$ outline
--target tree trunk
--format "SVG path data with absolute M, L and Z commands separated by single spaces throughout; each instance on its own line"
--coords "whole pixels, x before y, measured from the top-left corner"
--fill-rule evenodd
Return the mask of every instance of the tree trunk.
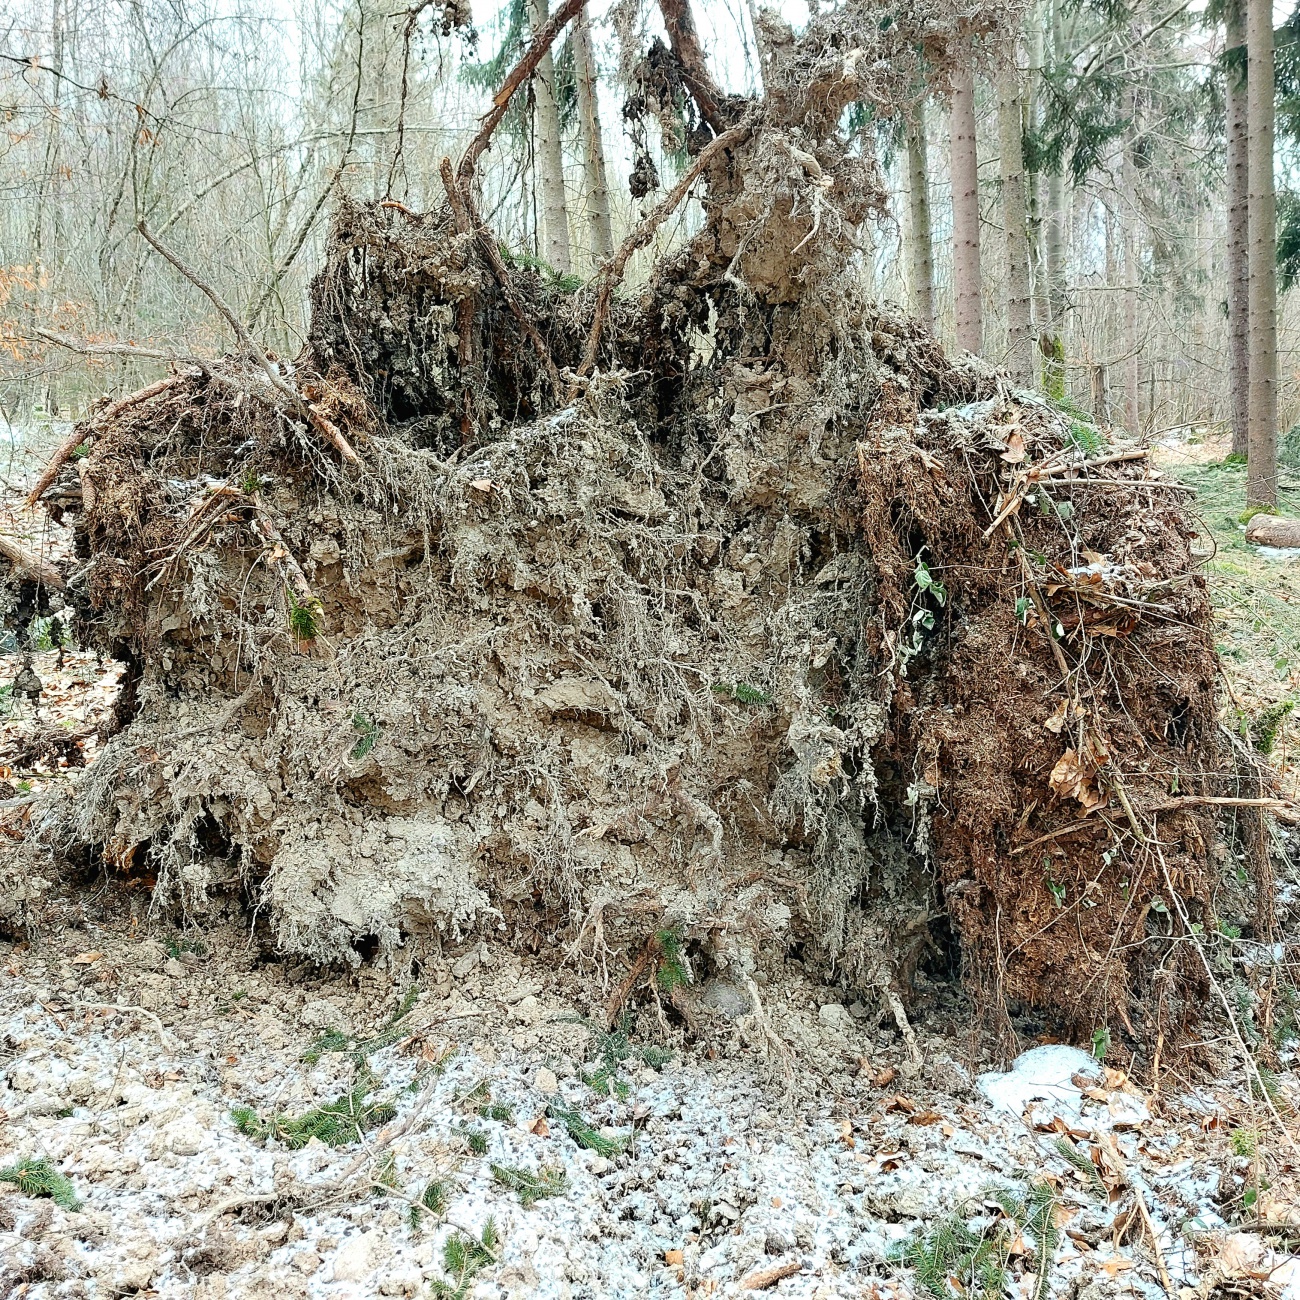
M 1007 334 L 1006 368 L 1014 382 L 1022 387 L 1032 387 L 1034 376 L 1029 250 L 1026 227 L 1025 188 L 1022 143 L 1022 123 L 1019 79 L 1013 51 L 1007 66 L 999 71 L 997 79 L 998 116 L 1003 220 L 1005 239 L 1005 259 Z
M 978 176 L 975 111 L 974 79 L 971 67 L 967 64 L 952 73 L 951 136 L 951 173 L 953 217 L 955 317 L 957 346 L 973 353 L 982 351 L 981 275 Z
M 935 329 L 933 270 L 933 241 L 929 194 L 929 174 L 925 119 L 925 102 L 923 98 L 915 104 L 912 118 L 907 121 L 906 130 L 910 188 L 909 205 L 911 231 L 910 254 L 914 308 L 917 316 L 932 334 Z
M 1124 197 L 1129 207 L 1127 219 L 1122 222 L 1124 253 L 1124 312 L 1125 392 L 1124 426 L 1130 436 L 1136 436 L 1140 428 L 1140 369 L 1138 315 L 1140 275 L 1139 260 L 1139 234 L 1140 208 L 1137 195 L 1138 180 L 1134 152 L 1137 131 L 1135 98 L 1131 86 L 1124 91 L 1122 113 L 1130 124 L 1124 143 L 1122 169 Z
M 1249 320 L 1250 324 L 1247 507 L 1273 506 L 1276 502 L 1278 482 L 1277 451 L 1276 220 L 1274 178 L 1274 38 L 1270 0 L 1247 0 L 1249 163 Z
M 572 39 L 584 167 L 586 211 L 589 229 L 588 248 L 593 264 L 598 267 L 613 257 L 614 247 L 605 158 L 599 111 L 598 72 L 593 53 L 585 9 L 575 19 Z
M 555 92 L 554 59 L 548 50 L 538 65 L 532 82 L 536 115 L 536 160 L 543 200 L 543 258 L 556 271 L 567 276 L 572 270 L 564 180 L 564 167 L 559 115 Z M 529 0 L 529 16 L 532 29 L 535 33 L 547 22 L 547 0 Z
M 1225 57 L 1227 172 L 1227 250 L 1229 353 L 1229 387 L 1233 454 L 1245 456 L 1248 449 L 1249 340 L 1249 281 L 1247 65 L 1243 0 L 1228 0 L 1225 11 L 1226 43 Z
M 1033 314 L 1036 330 L 1045 336 L 1050 328 L 1043 236 L 1041 176 L 1037 170 L 1026 168 L 1026 199 L 1033 291 Z M 1028 118 L 1030 129 L 1037 133 L 1042 121 L 1042 102 L 1040 90 L 1045 56 L 1044 26 L 1046 19 L 1044 8 L 1040 5 L 1029 15 L 1028 59 L 1029 63 Z

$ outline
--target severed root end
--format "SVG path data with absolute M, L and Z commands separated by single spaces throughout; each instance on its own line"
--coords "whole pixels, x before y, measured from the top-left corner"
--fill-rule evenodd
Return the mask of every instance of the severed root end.
M 886 987 L 883 993 L 884 998 L 903 1038 L 911 1063 L 919 1067 L 923 1061 L 915 1033 L 909 1022 L 904 1006 L 896 991 L 891 987 Z

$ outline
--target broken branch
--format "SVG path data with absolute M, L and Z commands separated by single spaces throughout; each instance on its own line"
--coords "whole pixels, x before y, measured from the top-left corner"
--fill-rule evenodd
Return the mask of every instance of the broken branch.
M 360 458 L 344 434 L 333 422 L 329 420 L 317 406 L 309 403 L 307 409 L 310 421 L 339 451 L 344 460 L 354 463 L 359 463 Z
M 469 192 L 478 159 L 489 146 L 493 133 L 505 114 L 513 95 L 520 85 L 530 78 L 564 26 L 582 9 L 586 0 L 567 0 L 537 32 L 530 46 L 506 78 L 493 100 L 494 107 L 483 120 L 481 126 L 462 157 L 455 175 L 465 194 Z
M 10 561 L 15 567 L 48 588 L 59 591 L 64 590 L 66 585 L 60 572 L 47 561 L 32 553 L 9 537 L 0 534 L 0 554 Z
M 686 86 L 700 110 L 701 115 L 717 136 L 722 134 L 727 126 L 723 109 L 724 97 L 711 75 L 697 34 L 688 0 L 659 0 L 659 6 L 673 53 L 681 69 Z
M 803 1262 L 797 1258 L 768 1268 L 750 1273 L 741 1283 L 741 1289 L 749 1291 L 765 1290 L 780 1281 L 802 1271 Z
M 29 508 L 35 505 L 52 484 L 64 465 L 89 435 L 79 424 L 59 446 L 24 502 L 25 507 Z M 149 385 L 111 404 L 91 419 L 108 423 L 131 406 L 147 401 L 165 391 L 178 382 L 178 377 L 173 376 Z
M 624 241 L 613 257 L 602 269 L 597 277 L 599 285 L 593 319 L 578 375 L 589 376 L 594 366 L 613 290 L 621 280 L 627 264 L 633 254 L 648 243 L 658 228 L 681 203 L 695 181 L 716 154 L 743 142 L 752 133 L 749 126 L 741 125 L 721 133 L 705 147 L 675 187 Z

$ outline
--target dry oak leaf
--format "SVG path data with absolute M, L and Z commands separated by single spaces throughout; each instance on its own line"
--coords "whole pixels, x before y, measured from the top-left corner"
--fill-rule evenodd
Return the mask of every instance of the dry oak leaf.
M 78 954 L 72 958 L 70 964 L 77 965 L 89 965 L 99 960 L 103 957 L 103 953 L 99 951 L 92 951 Z
M 1102 797 L 1092 783 L 1093 767 L 1084 763 L 1073 748 L 1067 748 L 1055 765 L 1049 777 L 1049 785 L 1053 792 L 1062 798 L 1074 798 L 1088 811 L 1102 803 Z
M 1025 460 L 1026 452 L 1024 437 L 1018 432 L 1012 432 L 1007 440 L 1007 451 L 1001 454 L 1001 458 L 1004 462 L 1017 463 Z

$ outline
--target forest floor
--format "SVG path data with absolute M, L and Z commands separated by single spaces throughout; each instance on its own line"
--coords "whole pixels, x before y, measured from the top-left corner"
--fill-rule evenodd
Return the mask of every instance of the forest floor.
M 919 1065 L 888 1020 L 811 979 L 795 961 L 763 997 L 782 1052 L 768 1052 L 739 989 L 718 981 L 705 993 L 735 1027 L 708 1042 L 686 1043 L 648 1012 L 609 1035 L 597 1025 L 612 974 L 547 954 L 533 959 L 480 940 L 425 953 L 408 970 L 325 970 L 278 958 L 262 928 L 234 908 L 222 923 L 183 932 L 150 913 L 147 883 L 93 876 L 83 882 L 37 881 L 36 929 L 0 947 L 0 1296 L 329 1297 L 444 1295 L 487 1297 L 890 1297 L 986 1293 L 1093 1300 L 1122 1296 L 1300 1296 L 1300 1160 L 1294 1044 L 1281 1044 L 1274 1100 L 1292 1131 L 1282 1135 L 1250 1092 L 1233 1040 L 1207 1045 L 1223 1064 L 1213 1079 L 1168 1066 L 1140 1083 L 1091 1059 L 1092 1044 L 1052 1045 L 1029 1017 L 1017 1023 L 1027 1052 L 1008 1075 L 976 1032 L 959 989 L 941 982 L 918 990 Z M 1273 716 L 1273 760 L 1293 791 L 1300 761 L 1300 722 L 1285 710 L 1300 681 L 1300 570 L 1294 557 L 1262 554 L 1238 530 L 1245 474 L 1188 448 L 1161 458 L 1197 491 L 1231 704 L 1249 729 Z M 16 843 L 31 811 L 26 795 L 77 776 L 92 741 L 71 757 L 33 736 L 89 731 L 111 702 L 116 676 L 89 654 L 34 656 L 46 692 L 38 719 L 26 701 L 0 700 L 0 836 Z M 0 654 L 0 681 L 12 681 L 21 659 Z

